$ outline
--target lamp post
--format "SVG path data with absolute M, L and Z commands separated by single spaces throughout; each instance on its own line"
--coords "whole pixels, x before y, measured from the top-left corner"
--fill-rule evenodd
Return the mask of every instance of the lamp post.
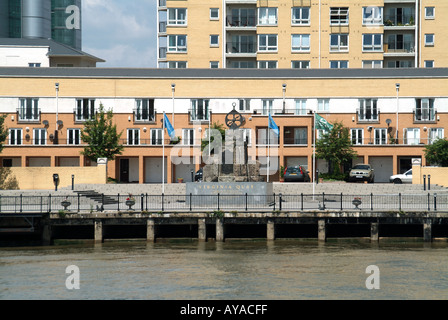
M 283 106 L 282 113 L 285 114 L 285 96 L 286 92 L 287 84 L 283 84 L 282 86 L 283 96 Z
M 172 123 L 174 129 L 174 99 L 175 89 L 176 85 L 173 83 L 171 84 L 172 96 Z
M 396 83 L 396 118 L 396 141 L 397 145 L 399 143 L 398 136 L 399 117 L 399 95 L 400 83 Z
M 56 144 L 58 144 L 58 131 L 59 127 L 58 110 L 58 99 L 59 87 L 59 83 L 55 83 L 56 99 L 56 122 L 55 133 L 54 135 Z

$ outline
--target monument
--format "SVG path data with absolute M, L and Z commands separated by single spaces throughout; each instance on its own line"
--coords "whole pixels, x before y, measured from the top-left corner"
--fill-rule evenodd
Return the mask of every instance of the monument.
M 226 124 L 227 126 L 225 146 L 220 148 L 221 156 L 215 156 L 212 163 L 208 164 L 203 167 L 203 182 L 199 183 L 187 183 L 186 194 L 210 196 L 213 195 L 223 195 L 221 203 L 224 207 L 227 201 L 229 205 L 245 201 L 245 197 L 230 197 L 233 196 L 250 196 L 252 200 L 262 203 L 269 202 L 268 196 L 273 195 L 273 190 L 272 183 L 268 183 L 264 182 L 265 178 L 260 175 L 260 162 L 256 160 L 249 160 L 248 151 L 248 142 L 244 140 L 243 130 L 240 129 L 244 122 L 244 118 L 235 108 L 235 103 L 233 109 L 226 117 Z M 204 196 L 200 203 L 210 205 L 215 201 L 214 197 L 208 197 L 209 201 L 203 201 L 208 198 Z

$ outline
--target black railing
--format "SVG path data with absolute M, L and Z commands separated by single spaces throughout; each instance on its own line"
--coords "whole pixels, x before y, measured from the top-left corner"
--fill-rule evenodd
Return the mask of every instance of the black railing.
M 189 212 L 212 212 L 216 211 L 239 212 L 251 211 L 264 212 L 324 210 L 340 211 L 349 210 L 398 212 L 402 214 L 407 211 L 434 211 L 448 209 L 448 193 L 395 194 L 381 195 L 376 194 L 358 195 L 336 194 L 301 194 L 291 195 L 276 194 L 268 195 L 227 195 L 223 194 L 209 195 L 153 195 L 143 194 L 130 197 L 128 195 L 82 194 L 67 196 L 57 196 L 53 195 L 43 196 L 0 196 L 0 213 L 6 214 L 11 213 L 58 213 L 62 214 L 71 213 L 117 212 L 156 213 Z

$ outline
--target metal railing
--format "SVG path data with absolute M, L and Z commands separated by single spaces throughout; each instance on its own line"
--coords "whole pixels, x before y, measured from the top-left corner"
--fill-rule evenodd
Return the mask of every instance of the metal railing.
M 325 210 L 342 211 L 347 210 L 400 212 L 413 211 L 435 211 L 448 209 L 448 193 L 428 193 L 417 194 L 389 194 L 385 195 L 371 194 L 360 195 L 336 194 L 305 194 L 285 195 L 281 194 L 263 195 L 226 195 L 222 194 L 210 195 L 152 195 L 144 194 L 132 196 L 133 203 L 126 202 L 130 199 L 129 195 L 81 194 L 69 196 L 56 196 L 52 195 L 46 196 L 0 196 L 0 213 L 6 214 L 11 213 L 81 213 L 90 213 L 106 211 L 121 212 L 165 213 L 182 212 L 212 212 L 217 211 L 238 212 L 248 212 L 252 211 L 263 212 Z

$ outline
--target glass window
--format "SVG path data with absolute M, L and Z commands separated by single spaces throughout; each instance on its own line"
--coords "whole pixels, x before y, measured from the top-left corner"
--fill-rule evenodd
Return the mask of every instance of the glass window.
M 425 7 L 425 19 L 434 19 L 435 17 L 435 7 Z
M 183 140 L 183 145 L 194 145 L 194 134 L 195 130 L 193 129 L 183 129 L 183 137 L 182 142 Z
M 330 8 L 330 25 L 348 25 L 349 21 L 349 8 L 347 7 L 332 7 L 334 8 Z
M 151 145 L 162 145 L 162 141 L 163 137 L 162 136 L 162 129 L 151 129 L 150 133 Z
M 187 9 L 185 8 L 168 8 L 168 25 L 186 25 L 187 23 Z
M 425 68 L 433 68 L 434 66 L 434 61 L 432 60 L 425 60 L 424 62 Z
M 258 50 L 261 51 L 277 51 L 278 47 L 277 46 L 277 35 L 275 34 L 263 34 L 258 36 L 259 41 L 258 46 Z
M 95 100 L 91 99 L 77 99 L 77 103 L 75 111 L 75 120 L 78 121 L 84 121 L 92 119 L 95 117 Z
M 306 51 L 310 51 L 310 35 L 308 34 L 293 34 L 292 37 L 292 51 L 295 52 Z
M 309 25 L 310 23 L 310 8 L 306 7 L 293 7 L 292 10 L 292 24 L 295 25 Z
M 127 144 L 130 145 L 139 145 L 140 143 L 140 130 L 138 129 L 128 129 L 127 132 Z
M 187 50 L 187 36 L 185 35 L 169 35 L 168 38 L 168 52 L 186 52 Z
M 330 68 L 348 68 L 348 61 L 342 60 L 340 61 L 330 61 Z
M 429 144 L 432 144 L 439 139 L 443 139 L 444 137 L 444 128 L 430 128 L 429 137 Z
M 330 37 L 330 51 L 337 52 L 344 51 L 348 51 L 348 34 L 331 34 Z
M 413 145 L 418 145 L 420 142 L 420 129 L 418 128 L 408 128 L 404 129 L 404 144 Z
M 21 121 L 27 122 L 28 121 L 38 121 L 40 117 L 39 103 L 39 99 L 27 98 L 20 98 L 19 101 L 18 120 Z
M 374 6 L 371 6 L 367 7 L 363 7 L 363 24 L 382 24 L 383 22 L 383 8 L 381 7 Z
M 273 111 L 273 100 L 269 100 L 265 99 L 266 100 L 262 100 L 263 115 L 268 115 L 268 113 L 272 113 Z
M 79 145 L 81 141 L 81 130 L 79 129 L 67 129 L 67 144 L 70 145 Z
M 219 8 L 210 8 L 210 20 L 219 20 Z
M 318 111 L 329 111 L 329 99 L 318 99 Z
M 353 145 L 362 145 L 363 143 L 363 134 L 364 130 L 359 128 L 355 128 L 357 129 L 351 129 L 351 140 Z
M 192 108 L 190 114 L 190 121 L 208 121 L 209 119 L 209 100 L 205 99 L 192 99 L 191 104 Z
M 263 69 L 273 69 L 277 68 L 277 61 L 258 61 L 258 68 Z
M 250 99 L 239 99 L 239 111 L 250 111 Z
M 210 61 L 210 68 L 219 68 L 219 61 Z
M 219 35 L 210 35 L 210 46 L 217 47 L 219 46 Z
M 261 25 L 276 25 L 277 23 L 277 8 L 273 7 L 261 7 L 258 9 L 259 15 L 258 23 Z
M 22 136 L 23 138 L 22 131 L 23 133 L 22 129 L 10 129 L 9 132 L 9 145 L 22 145 Z
M 185 61 L 169 61 L 168 64 L 168 68 L 187 68 L 187 62 Z
M 374 144 L 378 145 L 382 145 L 387 144 L 387 129 L 383 128 L 375 128 L 374 135 Z
M 359 100 L 358 121 L 378 121 L 378 116 L 377 99 L 361 99 Z
M 383 61 L 381 60 L 363 60 L 363 68 L 382 68 L 383 66 Z
M 307 114 L 307 110 L 306 108 L 307 104 L 307 100 L 305 99 L 298 99 L 296 100 L 295 101 L 295 114 L 298 115 L 305 115 Z
M 38 128 L 40 129 L 35 129 L 33 130 L 34 134 L 34 145 L 46 145 L 46 129 L 42 129 Z
M 383 44 L 383 35 L 381 34 L 363 34 L 363 50 L 366 51 L 382 51 L 383 49 L 382 42 Z
M 135 121 L 145 121 L 150 122 L 155 120 L 155 115 L 154 100 L 152 99 L 136 99 L 135 115 Z
M 304 69 L 310 68 L 310 61 L 292 61 L 292 68 L 306 68 Z
M 434 34 L 425 34 L 425 46 L 433 46 L 434 44 Z

